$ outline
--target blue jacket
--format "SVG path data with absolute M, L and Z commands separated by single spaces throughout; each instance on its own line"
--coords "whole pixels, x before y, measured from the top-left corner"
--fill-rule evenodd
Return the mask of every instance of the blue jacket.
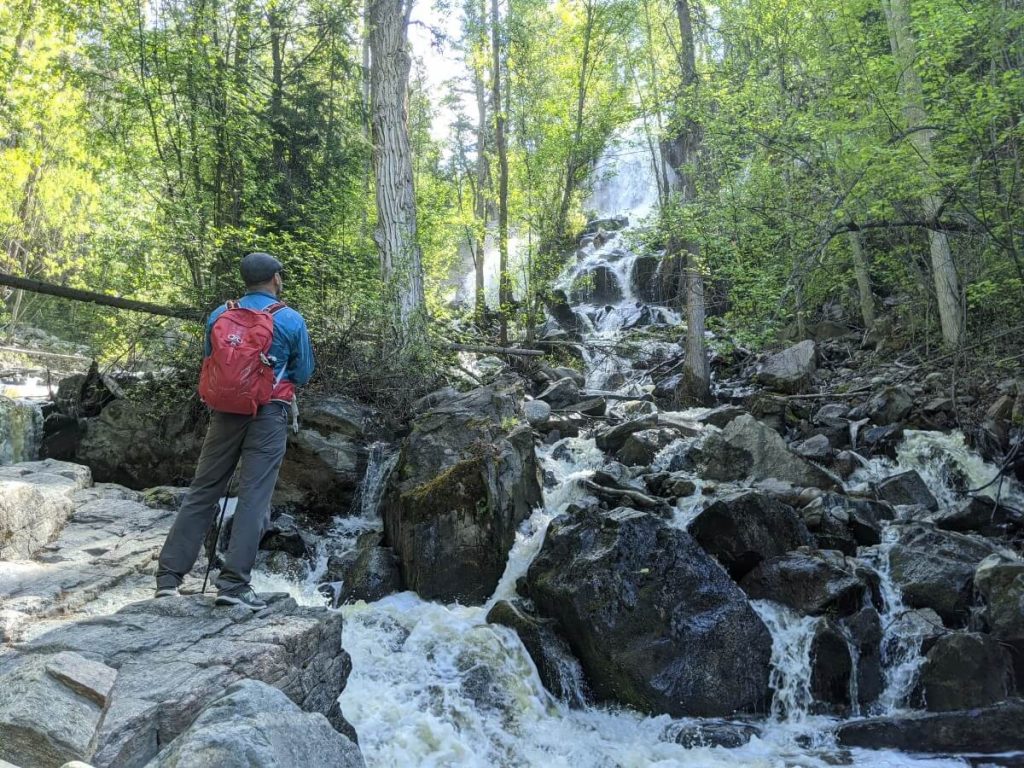
M 269 354 L 278 361 L 275 367 L 275 380 L 279 380 L 283 386 L 274 389 L 274 398 L 290 400 L 295 386 L 302 386 L 308 382 L 315 368 L 313 350 L 305 322 L 300 313 L 288 306 L 274 314 L 274 335 Z M 261 292 L 249 292 L 239 299 L 239 305 L 244 308 L 259 310 L 265 309 L 278 301 L 272 294 Z M 227 309 L 224 303 L 210 314 L 207 324 L 205 346 L 205 356 L 211 355 L 210 331 L 215 321 Z

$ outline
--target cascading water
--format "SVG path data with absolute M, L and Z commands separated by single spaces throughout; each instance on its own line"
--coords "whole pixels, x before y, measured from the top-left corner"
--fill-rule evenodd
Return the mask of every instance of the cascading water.
M 42 440 L 43 418 L 40 404 L 32 400 L 24 399 L 15 400 L 5 397 L 0 397 L 0 465 L 18 462 L 35 460 L 38 456 L 39 448 Z

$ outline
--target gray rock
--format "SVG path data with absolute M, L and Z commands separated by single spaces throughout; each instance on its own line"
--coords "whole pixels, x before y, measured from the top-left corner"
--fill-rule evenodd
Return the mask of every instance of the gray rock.
M 1012 667 L 1009 654 L 994 637 L 973 632 L 954 632 L 938 638 L 930 650 L 920 670 L 915 696 L 925 708 L 931 711 L 946 711 L 987 706 L 1006 699 L 1012 690 Z
M 616 453 L 617 459 L 627 466 L 649 466 L 659 451 L 667 446 L 676 438 L 677 434 L 673 431 L 665 429 L 649 429 L 635 432 L 628 436 L 624 444 Z
M 523 405 L 523 409 L 524 415 L 530 425 L 535 427 L 547 422 L 551 416 L 552 408 L 546 401 L 536 400 L 526 401 Z
M 319 394 L 315 396 L 300 396 L 299 408 L 301 421 L 305 426 L 313 428 L 324 434 L 340 434 L 356 440 L 362 440 L 375 435 L 382 425 L 384 419 L 371 408 L 343 395 L 325 395 Z
M 580 397 L 578 384 L 574 378 L 566 377 L 553 383 L 537 396 L 537 400 L 546 402 L 553 408 L 565 408 L 579 401 Z
M 733 419 L 746 413 L 744 409 L 738 406 L 732 405 L 722 405 L 711 409 L 695 417 L 694 421 L 719 428 L 724 429 Z
M 112 680 L 117 675 L 116 671 L 98 662 L 89 660 L 76 653 L 59 652 L 26 655 L 0 654 L 0 759 L 10 760 L 23 768 L 49 768 L 74 759 L 88 757 L 92 740 L 103 719 Z
M 148 402 L 118 399 L 106 406 L 98 416 L 84 421 L 85 433 L 78 445 L 74 460 L 90 467 L 96 480 L 115 482 L 136 489 L 165 485 L 185 485 L 191 480 L 203 441 L 208 420 L 205 411 L 196 412 L 191 403 L 184 403 L 166 414 L 157 413 Z
M 811 437 L 794 445 L 793 449 L 796 454 L 804 458 L 816 461 L 824 461 L 832 455 L 832 446 L 827 436 L 820 434 Z
M 490 386 L 442 398 L 434 407 L 414 419 L 410 435 L 403 442 L 399 461 L 391 477 L 382 507 L 385 537 L 400 560 L 404 584 L 425 598 L 479 604 L 488 598 L 501 578 L 518 525 L 543 503 L 540 470 L 534 451 L 532 428 L 517 422 L 522 392 L 515 387 Z
M 712 747 L 720 747 L 726 749 L 735 749 L 748 743 L 752 737 L 761 736 L 761 730 L 756 726 L 746 723 L 712 720 L 702 720 L 698 723 L 692 724 L 680 723 L 672 725 L 665 739 L 674 741 L 688 749 Z
M 202 709 L 228 686 L 243 679 L 259 680 L 279 689 L 306 711 L 327 714 L 343 689 L 351 664 L 340 645 L 342 616 L 319 609 L 299 607 L 291 598 L 274 597 L 266 610 L 256 615 L 243 608 L 216 608 L 208 598 L 194 596 L 149 600 L 133 604 L 111 615 L 61 625 L 14 650 L 0 654 L 0 691 L 10 691 L 19 667 L 38 663 L 45 669 L 53 663 L 55 653 L 74 653 L 118 671 L 103 712 L 93 699 L 63 685 L 47 670 L 45 685 L 32 683 L 31 694 L 19 695 L 17 701 L 34 702 L 55 684 L 74 695 L 74 708 L 59 724 L 88 734 L 87 747 L 49 765 L 73 758 L 91 761 L 97 768 L 139 768 L 154 758 L 162 747 L 186 730 Z M 78 674 L 79 682 L 95 691 L 102 676 Z M 43 704 L 33 712 L 36 721 L 52 721 L 52 712 Z M 45 743 L 34 736 L 33 743 Z
M 938 503 L 919 473 L 915 470 L 910 470 L 889 477 L 873 486 L 878 499 L 885 501 L 894 505 L 915 505 L 920 506 L 930 511 L 938 510 Z
M 847 418 L 849 411 L 848 407 L 839 403 L 830 403 L 823 406 L 816 411 L 813 418 L 814 423 L 823 426 L 839 429 L 844 429 L 848 428 L 849 422 Z
M 850 705 L 850 681 L 853 670 L 853 662 L 846 639 L 838 625 L 830 619 L 821 619 L 815 628 L 810 655 L 811 668 L 810 687 L 816 711 L 843 713 L 847 711 Z
M 810 535 L 798 514 L 790 507 L 766 495 L 748 491 L 717 500 L 699 513 L 689 526 L 689 532 L 704 549 L 718 560 L 735 579 L 740 579 L 764 561 L 784 554 L 799 547 L 810 544 Z
M 881 618 L 875 607 L 865 607 L 852 616 L 841 619 L 839 623 L 847 632 L 851 647 L 855 651 L 857 662 L 856 666 L 858 703 L 862 706 L 871 705 L 881 694 L 884 687 L 881 652 L 882 630 Z
M 766 702 L 771 645 L 769 633 L 744 596 L 718 564 L 705 554 L 690 535 L 649 514 L 621 507 L 607 514 L 587 509 L 571 517 L 562 515 L 550 524 L 543 546 L 527 573 L 529 593 L 542 614 L 557 619 L 559 629 L 582 664 L 594 694 L 601 699 L 623 703 L 646 712 L 683 716 L 714 716 L 759 708 Z
M 874 395 L 867 404 L 867 415 L 875 423 L 881 425 L 889 425 L 900 421 L 908 415 L 913 407 L 914 401 L 914 394 L 905 387 L 897 386 L 889 386 Z
M 984 618 L 987 625 L 994 636 L 1024 649 L 1024 561 L 1009 561 L 1001 555 L 991 555 L 982 560 L 975 572 L 974 583 L 985 604 Z
M 961 532 L 977 532 L 990 537 L 996 537 L 1006 535 L 1021 529 L 1024 525 L 1021 512 L 1001 504 L 997 505 L 992 498 L 981 496 L 976 496 L 962 502 L 958 506 L 941 510 L 931 519 L 939 528 Z
M 841 554 L 811 551 L 789 553 L 763 561 L 740 581 L 740 587 L 753 599 L 769 599 L 787 606 L 803 614 L 817 615 L 847 616 L 858 611 L 866 601 L 870 588 Z
M 812 341 L 806 340 L 770 357 L 759 368 L 756 377 L 759 382 L 774 390 L 789 393 L 800 393 L 809 385 L 816 370 L 817 356 L 816 344 Z
M 553 620 L 539 618 L 504 599 L 495 603 L 486 616 L 488 623 L 501 625 L 511 628 L 517 635 L 533 661 L 541 681 L 547 690 L 574 708 L 586 705 L 588 693 L 581 666 L 564 639 L 559 636 L 553 626 Z
M 755 480 L 774 478 L 797 486 L 830 489 L 836 485 L 836 480 L 825 471 L 790 451 L 779 434 L 750 415 L 744 414 L 733 419 L 722 432 L 709 435 L 702 446 L 699 462 L 705 477 L 712 480 L 727 481 L 741 480 L 749 478 Z
M 362 768 L 364 764 L 359 748 L 345 736 L 333 729 L 327 718 L 321 714 L 304 712 L 278 689 L 256 680 L 244 680 L 230 686 L 201 711 L 189 727 L 147 764 L 147 768 L 294 768 Z
M 280 484 L 288 487 L 299 495 L 301 506 L 309 512 L 332 516 L 352 502 L 365 472 L 368 455 L 364 441 L 342 432 L 330 432 L 304 425 L 296 435 L 289 431 L 288 448 L 280 472 Z
M 658 413 L 648 413 L 599 432 L 595 437 L 595 443 L 598 448 L 607 451 L 616 451 L 622 447 L 631 434 L 644 430 L 656 428 L 658 421 Z
M 576 304 L 586 303 L 599 305 L 616 303 L 622 299 L 623 293 L 615 272 L 609 267 L 602 265 L 598 265 L 580 274 L 573 283 L 570 293 L 570 300 Z
M 997 551 L 995 546 L 981 538 L 940 530 L 923 522 L 900 526 L 899 538 L 890 551 L 890 563 L 892 578 L 902 590 L 905 605 L 917 608 L 933 608 L 949 626 L 962 626 L 968 617 L 971 603 L 974 573 L 981 561 Z
M 902 425 L 895 424 L 864 429 L 860 431 L 854 447 L 869 455 L 884 455 L 890 458 L 896 458 L 898 448 L 904 438 L 904 430 Z
M 880 717 L 848 722 L 840 726 L 837 731 L 838 742 L 843 746 L 876 749 L 891 749 L 922 753 L 997 753 L 1024 750 L 1024 730 L 1020 727 L 1024 719 L 1024 701 L 1017 699 L 985 708 L 899 717 Z
M 77 491 L 92 484 L 88 467 L 48 459 L 43 461 L 22 463 L 0 467 L 0 559 L 16 559 L 29 557 L 62 529 L 74 508 L 72 496 Z
M 552 369 L 557 379 L 566 378 L 566 377 L 571 378 L 576 382 L 577 386 L 581 388 L 585 387 L 586 380 L 584 374 L 573 368 L 565 366 L 557 366 Z
M 327 580 L 333 582 L 341 582 L 335 597 L 335 605 L 363 600 L 371 603 L 403 589 L 398 561 L 391 547 L 374 546 L 350 551 L 340 555 L 333 555 L 328 559 Z

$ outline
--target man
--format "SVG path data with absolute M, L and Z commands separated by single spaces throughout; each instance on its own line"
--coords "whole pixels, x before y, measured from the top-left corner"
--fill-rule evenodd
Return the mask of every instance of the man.
M 282 264 L 267 253 L 254 252 L 241 259 L 240 271 L 248 292 L 236 303 L 243 309 L 272 312 L 273 335 L 266 361 L 273 366 L 273 386 L 269 403 L 259 406 L 254 415 L 213 411 L 193 481 L 167 537 L 158 561 L 156 598 L 176 595 L 185 575 L 193 568 L 206 533 L 219 510 L 218 500 L 225 494 L 237 464 L 241 463 L 238 500 L 232 524 L 230 540 L 216 584 L 216 605 L 243 605 L 257 612 L 266 606 L 250 586 L 250 574 L 264 529 L 265 518 L 284 455 L 295 387 L 307 383 L 314 369 L 313 353 L 305 322 L 299 313 L 279 303 L 282 286 Z M 211 335 L 215 321 L 230 307 L 226 303 L 212 313 L 207 324 L 205 357 L 212 356 Z

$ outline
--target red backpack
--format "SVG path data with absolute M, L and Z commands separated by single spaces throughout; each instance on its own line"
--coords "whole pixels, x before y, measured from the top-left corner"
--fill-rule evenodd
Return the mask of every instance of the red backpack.
M 274 325 L 273 315 L 287 305 L 279 301 L 263 310 L 254 310 L 241 307 L 237 301 L 229 301 L 226 309 L 215 321 L 210 331 L 211 354 L 204 359 L 199 382 L 199 393 L 203 401 L 213 410 L 237 414 L 255 415 L 259 407 L 270 402 L 275 383 L 273 362 L 268 356 L 273 337 Z

